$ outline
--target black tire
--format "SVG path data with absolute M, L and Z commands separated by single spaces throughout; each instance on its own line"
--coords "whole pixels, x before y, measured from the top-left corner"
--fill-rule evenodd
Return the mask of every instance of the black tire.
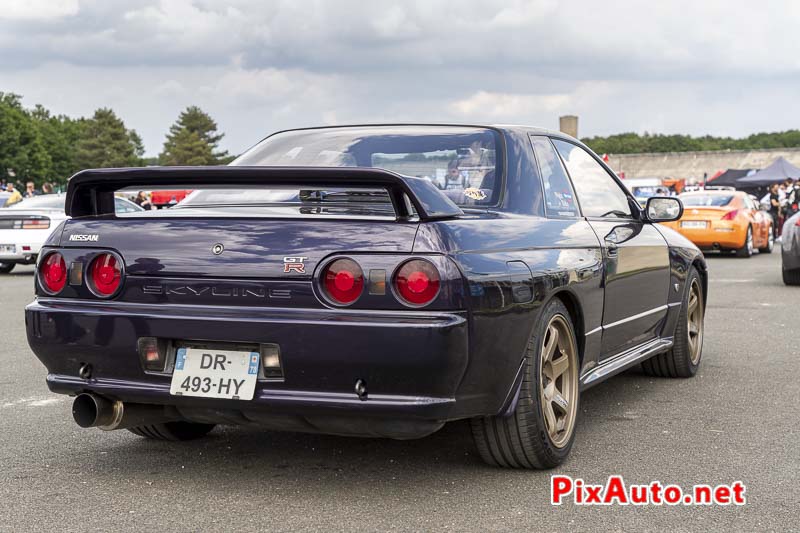
M 770 225 L 768 231 L 768 243 L 766 247 L 760 248 L 758 249 L 760 254 L 768 254 L 772 253 L 774 246 L 774 231 L 772 225 Z
M 576 423 L 574 421 L 568 439 L 560 448 L 555 446 L 548 433 L 540 400 L 541 379 L 540 375 L 542 362 L 541 349 L 546 329 L 554 316 L 559 315 L 565 320 L 571 334 L 575 364 L 579 366 L 579 356 L 575 342 L 575 331 L 568 311 L 560 299 L 554 299 L 544 309 L 535 330 L 528 343 L 525 355 L 522 385 L 515 410 L 508 416 L 501 415 L 475 418 L 471 420 L 472 433 L 480 457 L 489 465 L 513 468 L 544 469 L 556 467 L 567 458 L 574 441 Z M 579 415 L 579 395 L 576 391 L 574 417 Z M 579 390 L 578 371 L 573 372 L 575 391 Z
M 0 274 L 7 274 L 11 272 L 14 269 L 16 265 L 15 263 L 8 263 L 0 262 Z
M 742 247 L 737 249 L 736 252 L 737 257 L 746 258 L 751 257 L 753 252 L 753 248 L 752 244 L 753 242 L 753 238 L 752 227 L 748 226 L 745 241 Z
M 800 285 L 800 269 L 796 269 L 792 270 L 782 269 L 782 275 L 784 284 L 793 286 Z
M 702 333 L 699 340 L 699 353 L 693 362 L 692 357 L 692 350 L 690 345 L 688 311 L 689 302 L 692 285 L 696 282 L 700 292 L 698 296 L 703 316 L 705 309 L 702 281 L 697 270 L 691 266 L 687 280 L 685 293 L 674 335 L 674 343 L 672 348 L 668 351 L 654 356 L 641 364 L 643 370 L 646 374 L 659 377 L 680 378 L 694 377 L 700 364 L 702 353 Z
M 127 429 L 132 433 L 148 439 L 166 441 L 186 441 L 198 439 L 205 436 L 214 429 L 215 425 L 211 424 L 196 423 L 184 421 L 175 421 L 136 427 Z

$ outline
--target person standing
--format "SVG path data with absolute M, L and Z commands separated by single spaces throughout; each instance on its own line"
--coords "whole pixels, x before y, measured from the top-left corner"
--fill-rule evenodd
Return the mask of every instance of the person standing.
M 35 188 L 34 182 L 30 181 L 29 180 L 26 184 L 26 190 L 24 194 L 23 195 L 24 198 L 31 198 L 40 194 Z
M 776 238 L 780 238 L 780 232 L 781 228 L 780 221 L 780 211 L 781 205 L 780 201 L 781 197 L 779 192 L 780 188 L 778 183 L 774 183 L 770 186 L 769 193 L 769 212 L 773 220 L 773 226 L 775 229 Z
M 12 193 L 11 195 L 7 200 L 5 205 L 8 206 L 12 205 L 21 201 L 23 198 L 19 191 L 17 191 L 12 181 L 7 184 L 6 192 Z
M 146 210 L 152 210 L 152 204 L 146 193 L 142 191 L 139 191 L 134 201 L 139 206 Z

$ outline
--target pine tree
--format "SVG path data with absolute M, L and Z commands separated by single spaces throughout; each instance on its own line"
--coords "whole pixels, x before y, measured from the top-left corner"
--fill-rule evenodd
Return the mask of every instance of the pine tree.
M 190 106 L 180 114 L 176 122 L 171 126 L 159 158 L 160 164 L 169 166 L 186 165 L 196 166 L 226 164 L 233 159 L 227 152 L 218 149 L 218 145 L 224 134 L 217 132 L 217 125 L 211 117 L 196 106 Z
M 126 129 L 124 124 L 111 109 L 102 108 L 95 111 L 94 117 L 86 121 L 81 131 L 76 150 L 76 161 L 79 168 L 92 168 L 141 166 L 144 151 L 141 139 L 135 131 Z

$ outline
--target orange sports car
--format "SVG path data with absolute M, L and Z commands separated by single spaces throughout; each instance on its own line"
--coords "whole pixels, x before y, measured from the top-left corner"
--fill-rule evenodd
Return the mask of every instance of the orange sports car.
M 774 245 L 774 234 L 773 221 L 769 213 L 762 209 L 757 200 L 744 192 L 733 190 L 706 190 L 679 194 L 684 206 L 684 212 L 681 220 L 663 224 L 679 232 L 700 248 L 706 250 L 734 250 L 739 257 L 749 257 L 756 248 L 762 253 L 771 253 Z

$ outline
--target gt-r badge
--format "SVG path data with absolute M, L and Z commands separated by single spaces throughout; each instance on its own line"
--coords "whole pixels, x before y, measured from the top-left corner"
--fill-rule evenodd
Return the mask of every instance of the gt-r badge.
M 291 257 L 283 257 L 284 267 L 284 273 L 296 272 L 297 273 L 305 273 L 305 267 L 304 262 L 308 257 L 297 257 L 293 256 Z

